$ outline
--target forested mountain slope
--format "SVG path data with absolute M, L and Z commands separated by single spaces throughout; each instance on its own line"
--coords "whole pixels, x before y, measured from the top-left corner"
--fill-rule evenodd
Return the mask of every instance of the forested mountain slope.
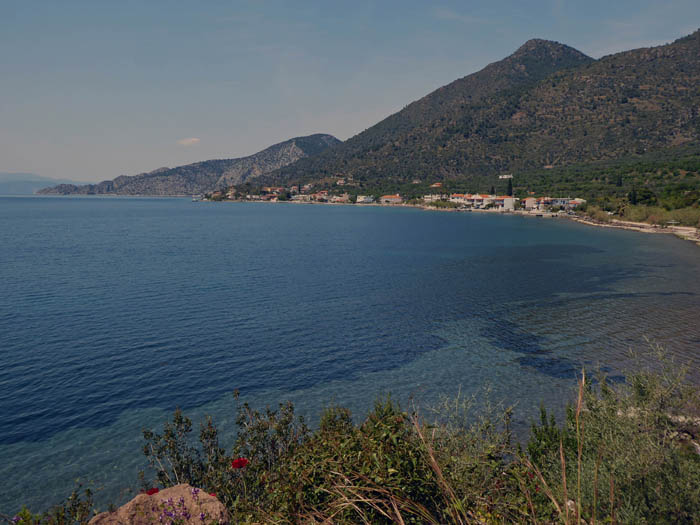
M 570 164 L 618 158 L 694 142 L 700 135 L 700 30 L 665 46 L 632 50 L 594 60 L 567 46 L 543 40 L 531 40 L 507 58 L 437 90 L 340 145 L 312 158 L 304 159 L 269 174 L 270 180 L 310 180 L 333 176 L 348 176 L 368 184 L 402 183 L 415 178 L 435 180 L 468 179 L 504 172 L 566 166 Z

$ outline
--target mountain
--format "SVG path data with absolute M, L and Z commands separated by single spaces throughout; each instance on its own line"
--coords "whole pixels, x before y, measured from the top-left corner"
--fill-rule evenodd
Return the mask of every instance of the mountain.
M 45 177 L 30 173 L 12 173 L 0 172 L 0 195 L 30 195 L 51 184 L 72 184 L 74 181 Z
M 530 40 L 510 56 L 435 91 L 338 146 L 312 158 L 304 159 L 267 175 L 266 180 L 318 180 L 330 176 L 349 176 L 365 186 L 401 184 L 416 178 L 427 180 L 479 180 L 499 173 L 550 168 L 585 162 L 613 159 L 696 142 L 700 134 L 700 32 L 696 32 L 667 45 L 624 52 L 594 60 L 568 46 L 544 40 Z
M 133 176 L 122 175 L 112 180 L 93 184 L 78 186 L 71 184 L 64 184 L 44 189 L 38 192 L 42 194 L 106 194 L 131 195 L 183 195 L 198 194 L 235 184 L 240 184 L 254 180 L 264 174 L 289 164 L 302 158 L 313 156 L 340 142 L 336 137 L 325 134 L 316 134 L 303 137 L 297 137 L 271 146 L 251 156 L 234 159 L 209 160 L 174 168 L 161 168 L 154 171 Z

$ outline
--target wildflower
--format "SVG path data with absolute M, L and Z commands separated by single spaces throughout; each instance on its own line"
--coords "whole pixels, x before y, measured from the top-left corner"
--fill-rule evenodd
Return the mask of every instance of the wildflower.
M 151 496 L 158 493 L 159 491 L 160 490 L 156 487 L 149 489 L 146 492 L 147 495 Z
M 246 458 L 241 457 L 232 461 L 231 466 L 235 469 L 240 469 L 245 467 L 249 464 L 249 460 Z
M 208 494 L 211 495 L 209 496 L 216 497 L 216 493 L 214 492 Z

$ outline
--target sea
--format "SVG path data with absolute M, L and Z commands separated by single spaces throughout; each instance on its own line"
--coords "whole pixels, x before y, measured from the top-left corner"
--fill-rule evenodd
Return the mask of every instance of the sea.
M 138 490 L 138 472 L 145 468 L 142 429 L 159 429 L 178 406 L 196 423 L 210 414 L 221 429 L 223 442 L 230 447 L 235 435 L 233 391 L 258 408 L 291 400 L 312 425 L 323 408 L 332 404 L 348 406 L 359 421 L 378 399 L 390 396 L 404 407 L 428 412 L 445 397 L 464 396 L 513 406 L 515 428 L 526 429 L 543 403 L 561 413 L 583 368 L 619 382 L 653 348 L 662 347 L 675 363 L 686 363 L 696 378 L 700 365 L 700 247 L 673 237 L 591 227 L 567 220 L 484 213 L 448 213 L 407 208 L 251 203 L 212 203 L 170 198 L 42 197 L 0 197 L 0 512 L 11 515 L 25 505 L 37 512 L 67 497 L 77 482 L 95 489 L 98 504 L 123 503 Z

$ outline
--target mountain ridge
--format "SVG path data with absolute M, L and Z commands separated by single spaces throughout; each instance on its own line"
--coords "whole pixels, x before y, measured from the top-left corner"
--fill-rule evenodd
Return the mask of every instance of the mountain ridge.
M 500 173 L 616 158 L 695 141 L 700 137 L 700 57 L 700 30 L 669 44 L 621 52 L 595 60 L 566 45 L 541 39 L 529 39 L 511 55 L 430 93 L 336 147 L 310 159 L 303 159 L 266 175 L 265 181 L 310 181 L 336 176 L 353 178 L 361 183 L 400 184 L 415 178 L 437 180 L 476 178 Z
M 270 146 L 250 156 L 231 159 L 212 159 L 172 168 L 161 168 L 145 173 L 130 176 L 124 175 L 95 184 L 78 185 L 72 184 L 62 184 L 40 190 L 39 194 L 52 194 L 147 195 L 162 196 L 200 194 L 211 190 L 254 180 L 267 172 L 281 167 L 304 157 L 317 154 L 327 148 L 341 142 L 330 134 L 314 134 L 307 136 L 296 137 Z

